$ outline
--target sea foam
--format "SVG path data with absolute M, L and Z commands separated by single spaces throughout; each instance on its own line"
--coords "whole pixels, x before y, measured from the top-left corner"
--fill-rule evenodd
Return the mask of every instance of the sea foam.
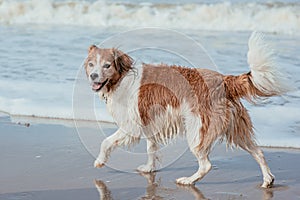
M 149 3 L 120 3 L 105 1 L 77 1 L 33 0 L 24 1 L 12 0 L 2 0 L 0 3 L 0 23 L 5 24 L 40 24 L 63 25 L 75 25 L 105 27 L 128 27 L 132 28 L 150 26 L 181 29 L 193 29 L 227 31 L 241 31 L 258 30 L 268 32 L 274 32 L 290 34 L 298 34 L 300 31 L 300 17 L 299 12 L 300 8 L 300 4 L 295 2 L 291 3 L 236 3 L 226 2 L 210 4 L 193 3 L 177 4 L 157 3 L 153 4 Z

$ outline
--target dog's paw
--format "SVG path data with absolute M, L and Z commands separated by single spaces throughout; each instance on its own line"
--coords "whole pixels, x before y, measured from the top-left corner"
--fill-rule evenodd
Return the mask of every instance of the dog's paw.
M 105 164 L 105 163 L 97 159 L 94 161 L 94 167 L 96 168 L 100 168 L 104 166 Z
M 194 185 L 194 180 L 191 179 L 191 177 L 183 177 L 176 179 L 176 183 L 182 185 Z
M 155 171 L 155 167 L 154 167 L 150 165 L 141 165 L 136 169 L 140 172 L 148 173 L 153 172 Z
M 271 188 L 273 185 L 275 179 L 273 175 L 270 173 L 269 173 L 267 177 L 264 178 L 264 181 L 262 185 L 260 186 L 263 188 Z

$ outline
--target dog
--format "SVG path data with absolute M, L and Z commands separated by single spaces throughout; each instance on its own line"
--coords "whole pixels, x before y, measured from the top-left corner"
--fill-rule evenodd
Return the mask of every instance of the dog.
M 191 68 L 173 65 L 137 63 L 128 55 L 116 48 L 100 48 L 95 45 L 89 46 L 88 55 L 84 63 L 85 71 L 93 91 L 98 93 L 99 97 L 105 100 L 109 111 L 119 128 L 115 133 L 108 137 L 102 142 L 100 152 L 94 163 L 95 167 L 99 168 L 105 165 L 111 152 L 118 146 L 126 146 L 140 142 L 140 137 L 145 137 L 147 141 L 148 162 L 136 169 L 143 173 L 155 171 L 158 158 L 157 152 L 160 144 L 166 144 L 172 139 L 180 135 L 186 137 L 190 150 L 198 160 L 199 168 L 192 176 L 179 178 L 175 182 L 184 185 L 190 185 L 203 178 L 212 168 L 209 158 L 209 154 L 214 143 L 219 140 L 226 140 L 228 145 L 239 147 L 250 153 L 260 166 L 263 176 L 263 188 L 273 187 L 274 178 L 268 166 L 261 149 L 257 146 L 254 135 L 253 126 L 249 115 L 241 101 L 242 97 L 253 104 L 259 99 L 283 94 L 289 90 L 284 81 L 284 77 L 278 70 L 273 61 L 273 54 L 268 44 L 264 41 L 262 34 L 253 32 L 249 39 L 248 61 L 250 72 L 239 75 L 226 75 L 207 69 Z

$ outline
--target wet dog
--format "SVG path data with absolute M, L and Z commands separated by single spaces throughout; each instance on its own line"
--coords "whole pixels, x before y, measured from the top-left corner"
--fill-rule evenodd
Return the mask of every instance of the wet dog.
M 100 153 L 94 164 L 95 167 L 101 167 L 105 165 L 112 150 L 118 146 L 129 145 L 139 142 L 141 137 L 145 137 L 147 141 L 148 163 L 137 168 L 140 172 L 151 172 L 156 170 L 157 152 L 160 144 L 166 144 L 172 139 L 180 135 L 186 137 L 190 150 L 198 160 L 199 168 L 197 172 L 189 177 L 177 178 L 176 183 L 187 185 L 192 184 L 204 177 L 212 167 L 208 156 L 215 141 L 220 140 L 226 140 L 229 145 L 234 145 L 243 149 L 250 153 L 261 167 L 263 178 L 262 188 L 272 187 L 274 179 L 262 152 L 255 142 L 252 122 L 247 111 L 241 102 L 241 97 L 253 103 L 259 97 L 269 97 L 285 93 L 288 89 L 284 82 L 284 78 L 277 70 L 272 58 L 272 51 L 264 41 L 259 33 L 253 33 L 249 40 L 248 63 L 251 71 L 240 75 L 224 75 L 212 70 L 191 68 L 161 64 L 157 65 L 144 63 L 136 64 L 130 56 L 115 48 L 108 49 L 100 48 L 94 45 L 91 46 L 84 64 L 86 73 L 93 90 L 98 93 L 100 97 L 106 101 L 108 110 L 119 127 L 117 131 L 102 142 Z

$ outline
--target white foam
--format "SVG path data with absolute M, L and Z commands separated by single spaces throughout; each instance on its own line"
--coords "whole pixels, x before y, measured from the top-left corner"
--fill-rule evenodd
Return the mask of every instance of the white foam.
M 232 3 L 228 2 L 211 4 L 199 4 L 193 3 L 179 4 L 169 4 L 117 3 L 106 1 L 96 1 L 92 2 L 84 1 L 67 1 L 69 2 L 50 0 L 30 0 L 26 1 L 10 0 L 2 0 L 0 4 L 0 23 L 9 24 L 37 24 L 76 25 L 106 27 L 140 27 L 151 26 L 168 28 L 185 29 L 217 30 L 234 31 L 255 30 L 293 34 L 299 34 L 300 30 L 300 15 L 299 17 L 300 4 L 296 3 Z
M 258 106 L 254 106 L 249 109 L 251 117 L 255 126 L 256 133 L 259 144 L 263 146 L 280 147 L 293 147 L 300 148 L 300 138 L 298 132 L 300 130 L 300 126 L 297 127 L 297 120 L 300 119 L 300 108 L 295 104 L 287 104 L 283 106 L 281 105 L 272 105 L 260 107 Z
M 0 80 L 0 93 L 2 94 L 0 97 L 0 111 L 7 113 L 11 115 L 20 116 L 30 116 L 46 118 L 59 119 L 74 119 L 74 110 L 72 106 L 73 94 L 73 84 L 71 83 L 66 84 L 60 83 L 59 86 L 55 83 L 31 82 L 14 81 L 14 83 L 11 81 Z M 105 104 L 97 101 L 92 115 L 90 114 L 86 114 L 83 109 L 80 116 L 76 116 L 76 120 L 96 120 L 109 122 L 113 122 L 112 119 L 105 109 Z

